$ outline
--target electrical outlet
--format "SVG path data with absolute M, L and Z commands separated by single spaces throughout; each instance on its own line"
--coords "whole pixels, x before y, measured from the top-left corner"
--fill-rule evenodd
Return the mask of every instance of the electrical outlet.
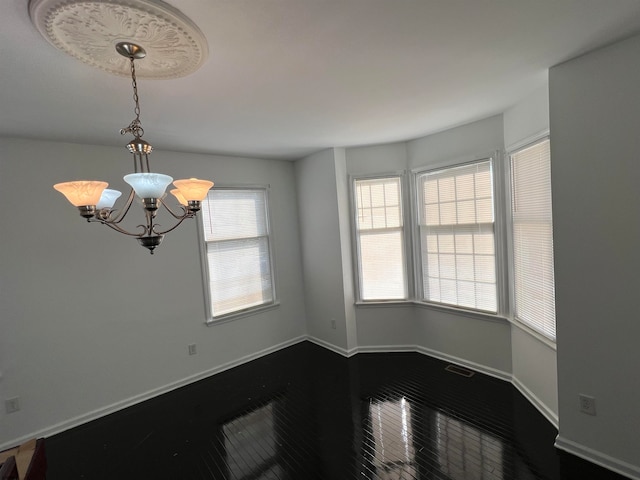
M 596 416 L 596 406 L 594 397 L 582 394 L 579 394 L 579 399 L 580 411 L 586 414 Z
M 189 355 L 195 355 L 196 353 L 196 344 L 190 344 L 189 343 L 188 348 Z
M 20 409 L 20 404 L 19 397 L 15 397 L 10 399 L 5 400 L 5 409 L 7 414 L 13 413 L 19 411 Z
M 331 328 L 335 330 L 336 328 L 336 323 L 335 319 L 332 319 L 331 322 Z

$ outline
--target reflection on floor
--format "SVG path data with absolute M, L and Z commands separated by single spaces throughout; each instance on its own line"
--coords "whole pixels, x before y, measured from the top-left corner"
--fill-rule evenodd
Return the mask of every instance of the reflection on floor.
M 624 478 L 553 448 L 556 431 L 509 383 L 478 374 L 468 378 L 446 371 L 446 363 L 415 353 L 360 354 L 348 359 L 309 343 L 302 343 L 47 439 L 49 480 L 92 479 L 211 479 L 230 480 L 313 479 L 532 480 L 589 479 L 616 480 Z

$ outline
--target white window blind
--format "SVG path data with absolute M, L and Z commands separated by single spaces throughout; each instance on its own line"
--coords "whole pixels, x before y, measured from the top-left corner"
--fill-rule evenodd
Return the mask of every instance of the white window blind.
M 492 312 L 497 312 L 496 273 L 492 169 L 491 159 L 474 163 L 416 175 L 419 206 L 419 238 L 422 276 L 422 292 L 424 300 Z
M 269 240 L 269 229 L 267 211 L 267 197 L 265 189 L 237 189 L 215 188 L 210 191 L 202 206 L 202 215 L 206 248 L 210 302 L 213 318 L 273 302 L 274 296 Z
M 549 139 L 515 152 L 511 156 L 514 275 L 515 317 L 519 320 L 552 339 L 555 339 L 555 286 L 554 281 L 550 156 L 550 155 Z
M 362 300 L 394 300 L 407 298 L 405 263 L 402 203 L 401 177 L 392 177 L 355 180 L 356 214 L 356 236 L 357 240 L 360 296 Z

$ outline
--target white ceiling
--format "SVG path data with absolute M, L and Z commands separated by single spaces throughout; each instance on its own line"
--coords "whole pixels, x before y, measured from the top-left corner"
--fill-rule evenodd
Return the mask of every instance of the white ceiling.
M 173 80 L 139 80 L 139 86 L 145 138 L 157 149 L 294 159 L 327 147 L 375 144 L 415 138 L 499 113 L 546 83 L 548 67 L 640 31 L 640 0 L 168 0 L 201 28 L 209 44 L 209 57 L 201 68 L 190 76 Z M 134 116 L 130 79 L 114 76 L 82 63 L 51 46 L 30 23 L 27 0 L 3 0 L 0 21 L 0 135 L 107 145 L 123 145 L 130 139 L 119 136 L 119 129 L 128 125 Z

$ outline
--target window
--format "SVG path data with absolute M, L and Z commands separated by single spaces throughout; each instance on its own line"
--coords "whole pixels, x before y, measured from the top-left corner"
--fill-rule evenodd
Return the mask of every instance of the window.
M 417 175 L 419 247 L 421 261 L 422 299 L 429 301 L 492 312 L 497 312 L 496 275 L 492 170 L 491 159 L 435 171 L 429 171 Z
M 555 340 L 555 306 L 553 254 L 550 153 L 549 140 L 545 140 L 512 153 L 510 157 L 512 186 L 511 205 L 513 225 L 514 305 L 514 314 L 515 318 L 550 338 Z
M 356 235 L 360 296 L 361 300 L 398 300 L 407 298 L 406 269 L 403 227 L 401 176 L 393 176 L 384 178 L 358 179 L 354 182 L 356 214 Z
M 208 278 L 209 303 L 213 319 L 251 308 L 274 303 L 274 292 L 268 218 L 267 191 L 263 188 L 215 188 L 210 191 L 202 206 L 202 214 Z

